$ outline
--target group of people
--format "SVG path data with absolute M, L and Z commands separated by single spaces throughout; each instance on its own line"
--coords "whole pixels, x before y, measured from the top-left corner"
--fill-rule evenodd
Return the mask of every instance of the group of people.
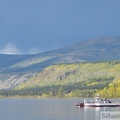
M 110 100 L 105 98 L 106 99 L 102 99 L 99 97 L 94 98 L 96 99 L 91 100 L 91 103 L 111 103 L 111 101 Z M 84 103 L 88 101 L 84 100 Z
M 103 101 L 105 103 L 110 103 L 112 102 L 108 99 L 103 99 L 105 100 L 101 99 L 101 101 Z

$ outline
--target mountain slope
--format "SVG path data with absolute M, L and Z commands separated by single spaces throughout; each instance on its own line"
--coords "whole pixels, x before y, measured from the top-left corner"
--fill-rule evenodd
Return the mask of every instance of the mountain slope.
M 42 71 L 37 74 L 28 81 L 25 82 L 19 85 L 14 89 L 17 90 L 22 90 L 27 91 L 27 94 L 31 94 L 30 93 L 32 89 L 33 95 L 40 94 L 45 94 L 49 96 L 52 92 L 55 95 L 61 95 L 65 96 L 65 95 L 68 91 L 70 96 L 71 95 L 75 97 L 78 96 L 84 96 L 83 91 L 87 96 L 92 95 L 96 93 L 97 92 L 104 90 L 105 86 L 108 89 L 107 87 L 109 87 L 111 91 L 111 87 L 112 88 L 112 93 L 115 88 L 110 86 L 112 85 L 115 85 L 117 90 L 116 94 L 111 94 L 111 92 L 106 95 L 109 95 L 111 97 L 120 97 L 120 74 L 120 62 L 114 61 L 113 62 L 109 62 L 93 63 L 85 63 L 69 64 L 53 65 L 46 68 Z M 105 91 L 102 92 L 102 95 L 105 95 Z
M 35 87 L 49 86 L 56 85 L 62 85 L 66 84 L 66 85 L 74 83 L 79 83 L 79 82 L 91 79 L 106 78 L 113 78 L 110 80 L 113 80 L 115 78 L 120 77 L 120 75 L 118 74 L 120 71 L 117 71 L 119 67 L 120 69 L 120 63 L 118 64 L 117 62 L 117 64 L 106 62 L 102 62 L 104 63 L 85 63 L 69 64 L 53 65 L 46 68 L 42 71 L 40 72 L 28 81 L 24 83 L 19 86 L 16 87 L 19 89 L 21 89 Z
M 116 60 L 120 60 L 120 53 L 119 55 L 120 47 L 120 37 L 102 37 L 104 38 L 99 38 L 91 39 L 87 40 L 75 45 L 70 46 L 53 51 L 53 53 L 65 54 L 64 55 L 65 59 L 66 58 L 70 56 L 74 59 L 77 60 L 81 60 L 89 62 L 92 61 L 90 62 L 97 61 L 105 61 Z
M 101 38 L 98 38 L 86 40 L 77 44 L 69 46 L 54 50 L 43 53 L 38 54 L 34 55 L 0 55 L 0 89 L 4 89 L 4 88 L 8 89 L 13 88 L 18 85 L 25 81 L 29 80 L 29 78 L 41 71 L 45 68 L 51 65 L 58 64 L 69 63 L 88 62 L 99 62 L 103 61 L 120 60 L 120 52 L 119 54 L 120 48 L 120 37 L 105 37 Z M 10 76 L 8 77 L 5 76 Z
M 50 51 L 47 52 L 34 55 L 0 55 L 0 72 L 4 72 L 2 73 L 9 72 L 19 72 L 35 70 L 39 71 L 44 68 L 50 65 L 55 64 L 67 63 L 86 62 L 90 62 L 103 61 L 120 60 L 120 52 L 119 54 L 120 48 L 120 37 L 102 37 L 104 38 L 99 38 L 87 40 L 82 42 L 75 45 L 73 45 Z

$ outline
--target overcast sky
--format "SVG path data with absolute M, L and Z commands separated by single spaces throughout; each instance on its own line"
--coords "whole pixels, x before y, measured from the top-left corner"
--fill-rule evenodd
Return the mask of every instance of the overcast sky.
M 0 53 L 37 53 L 43 52 L 69 45 L 74 44 L 87 39 L 104 36 L 120 36 L 120 0 L 0 0 Z

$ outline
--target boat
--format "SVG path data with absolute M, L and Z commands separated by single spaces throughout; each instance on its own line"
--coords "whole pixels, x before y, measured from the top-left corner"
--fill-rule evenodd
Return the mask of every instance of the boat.
M 118 102 L 113 102 L 108 99 L 103 99 L 99 97 L 101 96 L 97 95 L 92 101 L 91 99 L 89 103 L 87 100 L 83 100 L 85 101 L 81 103 L 82 102 L 77 103 L 76 106 L 81 107 L 120 107 L 120 103 Z

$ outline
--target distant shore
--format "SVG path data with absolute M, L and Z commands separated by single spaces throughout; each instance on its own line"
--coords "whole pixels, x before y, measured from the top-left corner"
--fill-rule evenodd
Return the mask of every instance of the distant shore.
M 54 98 L 59 98 L 64 99 L 68 98 L 72 99 L 73 98 L 77 98 L 75 99 L 80 98 L 80 99 L 83 98 L 94 98 L 92 97 L 71 97 L 63 96 L 65 97 L 60 96 L 62 97 L 58 96 L 54 96 L 50 97 L 51 96 L 47 97 L 49 96 L 0 96 L 0 99 L 8 99 L 6 98 L 10 99 L 8 98 L 13 99 L 11 98 L 16 99 L 28 99 L 26 98 L 30 99 L 28 98 L 33 99 L 31 98 L 36 99 L 46 99 L 44 98 L 48 99 L 51 98 L 49 99 Z M 120 99 L 120 98 L 112 97 L 112 98 L 109 99 Z M 103 98 L 104 98 L 104 97 L 103 96 Z

